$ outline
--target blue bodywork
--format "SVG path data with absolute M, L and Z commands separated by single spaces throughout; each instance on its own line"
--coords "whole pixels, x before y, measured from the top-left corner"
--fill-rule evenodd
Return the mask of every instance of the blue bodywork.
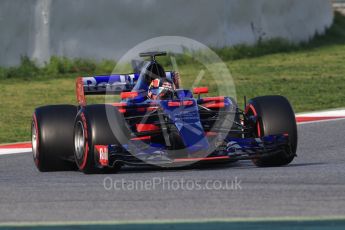
M 85 95 L 110 93 L 117 94 L 126 91 L 135 91 L 140 93 L 137 97 L 130 99 L 126 99 L 121 102 L 125 104 L 126 116 L 144 116 L 146 112 L 139 113 L 136 108 L 144 108 L 156 105 L 159 112 L 169 119 L 170 123 L 174 124 L 185 147 L 184 151 L 190 157 L 201 152 L 208 152 L 212 149 L 208 157 L 225 156 L 232 160 L 241 159 L 249 159 L 261 155 L 274 154 L 289 146 L 289 137 L 286 135 L 265 136 L 260 138 L 235 138 L 223 133 L 217 135 L 217 141 L 212 141 L 206 136 L 199 112 L 199 105 L 203 103 L 203 98 L 195 99 L 189 90 L 177 90 L 176 93 L 177 98 L 172 100 L 152 100 L 147 98 L 147 93 L 148 85 L 143 81 L 143 77 L 139 74 L 126 74 L 122 75 L 98 76 L 83 78 L 84 88 Z M 131 162 L 140 162 L 150 160 L 173 163 L 175 159 L 169 158 L 169 152 L 166 145 L 149 141 L 143 141 L 131 140 L 124 146 L 108 145 L 110 162 L 118 161 Z M 229 112 L 237 110 L 237 104 L 230 98 L 224 97 L 222 112 Z M 174 72 L 166 72 L 166 77 L 174 80 Z M 179 103 L 178 106 L 169 106 L 169 103 Z M 137 155 L 128 154 L 135 152 Z

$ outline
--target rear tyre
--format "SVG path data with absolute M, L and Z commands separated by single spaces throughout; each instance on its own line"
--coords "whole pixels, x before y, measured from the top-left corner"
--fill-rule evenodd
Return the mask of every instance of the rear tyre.
M 75 161 L 80 171 L 88 174 L 113 172 L 119 170 L 122 164 L 115 164 L 112 169 L 99 167 L 96 160 L 95 151 L 95 145 L 107 145 L 114 144 L 120 146 L 128 141 L 130 134 L 122 114 L 119 113 L 117 108 L 113 106 L 99 104 L 101 105 L 92 105 L 84 107 L 78 114 L 75 121 L 74 130 L 74 151 Z M 112 130 L 110 124 L 114 126 Z M 107 112 L 109 116 L 108 120 Z
M 39 171 L 43 172 L 54 171 L 74 170 L 77 166 L 72 161 L 68 161 L 73 155 L 73 130 L 75 117 L 77 113 L 77 107 L 70 105 L 53 105 L 37 108 L 34 113 L 31 125 L 32 149 L 34 162 Z
M 253 160 L 254 164 L 260 167 L 264 167 L 281 166 L 291 163 L 296 155 L 298 139 L 297 138 L 297 128 L 295 116 L 293 109 L 289 102 L 285 97 L 279 96 L 265 96 L 261 97 L 258 97 L 250 100 L 246 110 L 247 117 L 252 115 L 257 116 L 256 132 L 255 136 L 260 137 L 269 135 L 284 134 L 288 134 L 290 143 L 290 149 L 287 150 L 273 156 L 260 158 Z

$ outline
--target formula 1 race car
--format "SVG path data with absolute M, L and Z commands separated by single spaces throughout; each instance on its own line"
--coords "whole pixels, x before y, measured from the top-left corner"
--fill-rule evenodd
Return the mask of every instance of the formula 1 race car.
M 287 99 L 281 96 L 265 96 L 254 98 L 245 103 L 245 109 L 241 110 L 233 98 L 225 96 L 209 97 L 201 97 L 208 92 L 208 88 L 204 87 L 195 88 L 191 91 L 185 89 L 167 88 L 159 84 L 162 79 L 174 83 L 176 76 L 174 72 L 166 72 L 156 60 L 156 56 L 166 55 L 165 52 L 140 53 L 141 57 L 151 58 L 142 65 L 139 72 L 132 74 L 113 74 L 105 76 L 81 77 L 76 80 L 76 91 L 78 106 L 70 105 L 52 105 L 36 108 L 32 119 L 32 149 L 34 161 L 38 169 L 43 172 L 50 171 L 70 170 L 76 168 L 85 173 L 99 173 L 111 170 L 117 170 L 124 165 L 156 165 L 170 167 L 200 163 L 225 162 L 243 160 L 252 160 L 254 164 L 261 167 L 280 166 L 289 164 L 296 157 L 297 141 L 297 129 L 295 117 L 293 110 Z M 121 102 L 87 105 L 85 95 L 115 95 L 121 95 Z M 151 97 L 150 93 L 154 93 L 155 97 Z

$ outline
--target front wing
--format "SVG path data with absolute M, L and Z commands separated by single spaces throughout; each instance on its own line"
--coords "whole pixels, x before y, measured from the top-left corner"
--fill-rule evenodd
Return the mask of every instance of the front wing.
M 122 163 L 130 165 L 159 165 L 176 164 L 188 162 L 208 161 L 231 161 L 255 159 L 271 156 L 275 154 L 279 154 L 283 151 L 289 153 L 291 152 L 288 135 L 272 135 L 259 138 L 226 138 L 223 142 L 216 143 L 217 147 L 211 153 L 206 156 L 200 156 L 200 153 L 190 154 L 186 157 L 176 158 L 169 157 L 169 151 L 163 146 L 152 143 L 146 143 L 142 141 L 131 140 L 129 143 L 123 146 L 113 145 L 95 145 L 94 151 L 96 164 L 100 167 L 111 167 L 117 163 Z

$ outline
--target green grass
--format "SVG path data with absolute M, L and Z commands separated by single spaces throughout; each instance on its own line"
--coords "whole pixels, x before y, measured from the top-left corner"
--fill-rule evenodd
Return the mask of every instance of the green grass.
M 341 107 L 345 107 L 345 20 L 343 16 L 336 15 L 334 24 L 324 36 L 317 36 L 308 43 L 296 45 L 280 40 L 274 40 L 260 43 L 256 46 L 239 46 L 231 48 L 217 49 L 216 51 L 229 67 L 234 80 L 237 93 L 237 99 L 242 107 L 244 94 L 249 98 L 264 95 L 273 94 L 284 95 L 290 100 L 296 112 L 317 110 Z M 22 58 L 22 63 L 19 67 L 5 68 L 0 68 L 0 143 L 26 141 L 30 139 L 30 120 L 35 107 L 50 104 L 76 104 L 74 89 L 75 85 L 74 80 L 76 76 L 85 75 L 92 75 L 96 73 L 110 73 L 115 65 L 114 61 L 104 60 L 98 63 L 92 60 L 78 59 L 73 60 L 65 58 L 52 57 L 51 61 L 43 67 L 39 67 L 32 61 L 26 58 Z M 199 70 L 198 66 L 192 64 L 187 60 L 181 59 L 178 63 L 184 85 L 186 88 L 191 85 Z M 215 84 L 206 74 L 201 83 L 208 86 L 211 90 L 216 88 Z M 97 99 L 102 102 L 102 97 Z
M 324 47 L 307 51 L 302 51 L 286 54 L 278 54 L 247 60 L 234 61 L 228 63 L 234 76 L 237 93 L 239 97 L 246 95 L 250 98 L 258 95 L 273 94 L 284 95 L 290 100 L 297 112 L 341 107 L 345 107 L 345 62 L 345 45 L 333 45 L 335 46 Z

